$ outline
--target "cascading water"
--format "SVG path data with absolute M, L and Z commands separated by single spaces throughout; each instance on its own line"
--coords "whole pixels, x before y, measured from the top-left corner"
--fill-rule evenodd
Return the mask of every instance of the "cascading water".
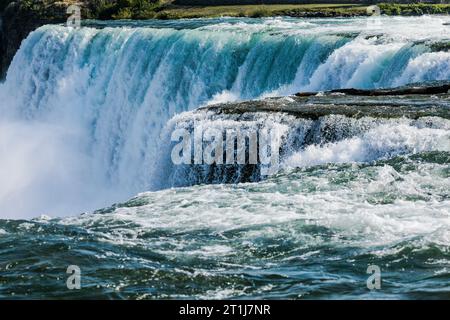
M 448 299 L 450 290 L 450 204 L 449 191 L 450 135 L 450 94 L 399 96 L 355 96 L 332 93 L 274 98 L 267 96 L 289 95 L 297 91 L 321 90 L 344 87 L 375 88 L 432 80 L 450 80 L 448 43 L 449 17 L 380 18 L 380 24 L 369 24 L 366 19 L 234 19 L 131 22 L 92 22 L 97 28 L 70 29 L 60 26 L 45 26 L 32 33 L 21 46 L 0 89 L 0 298 L 131 298 L 136 299 L 279 298 L 425 298 Z M 251 130 L 276 129 L 282 137 L 276 173 L 262 177 L 260 164 L 224 167 L 205 164 L 174 166 L 172 133 L 179 129 L 193 131 L 200 125 L 218 131 L 243 128 Z M 67 290 L 67 265 L 78 265 L 82 271 L 81 290 Z M 379 266 L 383 283 L 380 290 L 367 289 L 367 266 Z M 228 101 L 258 98 L 230 105 Z M 29 220 L 7 219 L 41 215 Z M 104 208 L 85 215 L 76 212 Z
M 187 165 L 174 165 L 171 160 L 171 152 L 179 141 L 171 138 L 171 133 L 184 128 L 194 137 L 194 130 L 205 128 L 219 132 L 223 138 L 220 143 L 225 159 L 227 147 L 227 131 L 239 132 L 245 130 L 255 132 L 264 130 L 267 132 L 276 131 L 281 141 L 279 158 L 277 155 L 276 171 L 302 167 L 310 167 L 330 163 L 372 162 L 409 154 L 433 151 L 450 152 L 450 120 L 437 117 L 422 117 L 416 120 L 408 119 L 381 119 L 366 117 L 356 119 L 338 115 L 331 115 L 320 117 L 316 120 L 300 119 L 282 112 L 262 112 L 239 114 L 223 114 L 200 110 L 195 112 L 188 112 L 176 116 L 169 121 L 165 130 L 161 136 L 167 149 L 164 153 L 167 156 L 160 170 L 162 176 L 158 180 L 165 182 L 160 188 L 187 186 L 199 184 L 253 182 L 262 180 L 266 175 L 261 173 L 262 165 L 240 165 L 236 163 L 212 166 L 204 163 L 196 165 L 193 160 Z M 213 145 L 213 141 L 203 139 L 203 152 L 208 145 Z M 195 154 L 193 146 L 188 154 Z M 250 157 L 246 154 L 247 164 Z M 248 144 L 244 150 L 249 149 Z
M 447 18 L 385 19 L 381 26 L 370 26 L 365 19 L 339 20 L 311 20 L 277 19 L 255 20 L 230 19 L 151 23 L 147 25 L 73 29 L 60 26 L 45 26 L 32 33 L 24 42 L 9 68 L 6 80 L 0 87 L 2 118 L 0 124 L 0 147 L 3 151 L 0 161 L 0 208 L 3 216 L 16 217 L 43 213 L 64 214 L 97 208 L 113 202 L 124 200 L 140 191 L 153 190 L 168 186 L 160 171 L 163 146 L 159 143 L 161 131 L 173 115 L 210 103 L 288 94 L 301 90 L 320 90 L 347 87 L 370 88 L 391 86 L 432 79 L 450 79 L 449 52 L 436 50 L 438 44 L 447 40 L 448 26 L 443 25 Z M 426 22 L 427 29 L 420 28 Z

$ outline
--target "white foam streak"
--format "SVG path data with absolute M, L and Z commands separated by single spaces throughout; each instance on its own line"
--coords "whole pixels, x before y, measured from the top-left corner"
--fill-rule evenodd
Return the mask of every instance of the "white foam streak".
M 284 161 L 284 166 L 290 168 L 311 166 L 320 164 L 331 163 L 366 162 L 383 159 L 388 159 L 398 155 L 437 150 L 444 151 L 450 151 L 450 134 L 447 129 L 419 128 L 404 121 L 392 121 L 391 123 L 380 125 L 366 132 L 360 136 L 344 139 L 334 143 L 328 143 L 324 145 L 311 145 L 300 151 L 295 153 Z

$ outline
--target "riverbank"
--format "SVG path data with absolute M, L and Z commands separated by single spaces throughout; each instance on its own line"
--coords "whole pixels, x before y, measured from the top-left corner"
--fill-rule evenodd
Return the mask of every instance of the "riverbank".
M 355 3 L 355 1 L 344 1 L 340 3 L 282 4 L 256 4 L 234 5 L 181 5 L 171 0 L 151 1 L 143 5 L 137 0 L 114 1 L 106 4 L 102 1 L 98 0 L 88 4 L 86 15 L 90 18 L 111 20 L 124 19 L 178 19 L 231 17 L 245 17 L 252 18 L 286 16 L 307 18 L 322 17 L 343 17 L 364 16 L 368 14 L 367 8 L 371 5 L 371 1 L 362 1 Z M 416 3 L 385 3 L 381 2 L 377 4 L 380 9 L 380 14 L 392 15 L 413 16 L 428 14 L 450 14 L 450 4 Z
M 131 19 L 135 20 L 152 19 L 178 19 L 230 17 L 245 17 L 252 18 L 286 16 L 299 18 L 352 17 L 367 15 L 368 4 L 342 3 L 289 4 L 239 5 L 199 6 L 174 4 L 173 0 L 151 0 L 147 1 L 129 0 L 112 1 L 100 0 L 83 1 L 77 0 L 2 0 L 0 4 L 1 27 L 0 32 L 0 79 L 4 78 L 9 65 L 24 38 L 33 30 L 43 25 L 63 23 L 68 17 L 66 10 L 68 6 L 75 3 L 81 6 L 81 19 L 115 20 Z M 380 3 L 380 14 L 410 16 L 426 14 L 450 14 L 450 4 L 406 4 Z
M 153 12 L 148 13 L 148 18 L 165 19 L 206 18 L 212 18 L 225 16 L 236 17 L 247 17 L 251 18 L 284 16 L 313 18 L 314 17 L 341 17 L 364 16 L 368 14 L 367 9 L 369 5 L 361 4 L 335 3 L 337 4 L 298 4 L 294 5 L 290 4 L 248 5 L 208 6 L 183 6 L 167 4 L 159 7 Z M 426 14 L 450 14 L 450 4 L 432 4 L 418 3 L 408 4 L 386 3 L 378 4 L 381 14 L 391 15 L 414 16 Z M 119 13 L 110 17 L 113 18 L 130 18 L 130 16 L 123 16 Z
M 295 5 L 287 4 L 257 5 L 238 5 L 216 6 L 187 6 L 169 5 L 161 7 L 159 11 L 155 13 L 155 18 L 162 19 L 199 18 L 213 18 L 225 16 L 236 17 L 247 17 L 251 18 L 270 17 L 282 16 L 301 17 L 335 17 L 337 16 L 346 17 L 366 15 L 367 10 L 367 5 L 355 4 L 344 4 L 299 4 Z

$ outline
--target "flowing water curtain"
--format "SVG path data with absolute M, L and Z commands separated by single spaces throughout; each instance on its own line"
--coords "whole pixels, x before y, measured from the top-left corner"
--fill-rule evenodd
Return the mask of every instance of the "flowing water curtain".
M 278 19 L 271 19 L 249 24 L 242 22 L 214 22 L 195 28 L 185 28 L 181 21 L 178 29 L 141 27 L 133 28 L 67 28 L 59 26 L 45 26 L 34 32 L 26 39 L 10 67 L 6 81 L 0 88 L 2 111 L 15 119 L 17 129 L 6 127 L 11 134 L 18 130 L 16 145 L 52 137 L 47 145 L 53 161 L 61 171 L 49 169 L 47 157 L 35 161 L 38 169 L 29 172 L 27 191 L 33 193 L 39 185 L 52 186 L 57 194 L 66 189 L 65 196 L 79 203 L 90 203 L 101 198 L 107 199 L 105 205 L 117 197 L 124 200 L 140 191 L 158 189 L 165 186 L 155 168 L 161 160 L 160 135 L 167 121 L 174 115 L 211 102 L 258 98 L 268 95 L 290 94 L 300 90 L 321 90 L 349 86 L 369 88 L 433 79 L 449 79 L 449 53 L 418 39 L 434 38 L 432 45 L 445 35 L 441 20 L 434 18 L 428 21 L 430 30 L 419 30 L 418 35 L 408 32 L 409 25 L 421 25 L 421 18 L 409 18 L 403 22 L 392 19 L 383 23 L 382 36 L 360 27 L 365 22 L 357 20 L 336 25 L 332 20 L 320 20 L 316 23 Z M 18 128 L 35 124 L 41 135 L 34 134 L 24 137 L 25 131 Z M 19 197 L 23 183 L 11 182 L 7 188 Z M 75 200 L 79 188 L 91 188 L 99 193 L 85 191 L 84 200 Z M 63 171 L 66 167 L 74 168 L 69 178 Z M 57 173 L 50 179 L 43 173 L 51 171 Z M 32 159 L 35 153 L 30 153 L 26 158 Z M 16 149 L 12 148 L 11 160 Z M 394 41 L 396 36 L 403 41 Z M 17 180 L 23 179 L 19 174 Z

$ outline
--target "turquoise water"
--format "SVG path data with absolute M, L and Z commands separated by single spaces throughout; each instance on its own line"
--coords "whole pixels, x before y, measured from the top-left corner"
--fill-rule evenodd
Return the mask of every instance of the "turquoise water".
M 1 298 L 193 298 L 197 299 L 226 298 L 334 298 L 449 299 L 449 203 L 448 187 L 450 154 L 446 152 L 430 152 L 362 165 L 334 165 L 318 166 L 277 175 L 264 182 L 253 184 L 199 186 L 146 193 L 113 208 L 96 213 L 61 219 L 5 220 L 0 221 L 1 283 Z M 73 264 L 81 268 L 81 290 L 66 289 L 66 267 Z M 371 291 L 366 287 L 368 265 L 377 265 L 381 268 L 382 289 Z
M 212 115 L 197 108 L 210 104 L 288 95 L 299 91 L 322 90 L 347 87 L 380 88 L 434 80 L 450 80 L 450 55 L 446 49 L 449 17 L 380 18 L 379 23 L 365 19 L 228 19 L 132 22 L 89 22 L 79 30 L 58 26 L 43 26 L 28 36 L 13 60 L 4 83 L 0 84 L 0 181 L 0 298 L 361 298 L 450 298 L 449 250 L 450 206 L 449 192 L 450 124 L 448 114 L 448 94 L 420 101 L 441 110 L 439 117 L 425 113 L 418 119 L 365 117 L 354 119 L 329 114 L 316 120 L 299 119 L 287 114 L 254 113 L 250 116 Z M 278 173 L 249 182 L 236 170 L 232 182 L 213 168 L 176 168 L 170 161 L 170 131 L 177 127 L 189 127 L 195 119 L 217 129 L 245 125 L 258 128 L 275 127 L 285 134 L 283 153 Z M 382 288 L 372 291 L 367 288 L 367 266 L 376 264 L 381 270 Z M 76 264 L 81 270 L 81 290 L 67 290 L 67 266 Z

